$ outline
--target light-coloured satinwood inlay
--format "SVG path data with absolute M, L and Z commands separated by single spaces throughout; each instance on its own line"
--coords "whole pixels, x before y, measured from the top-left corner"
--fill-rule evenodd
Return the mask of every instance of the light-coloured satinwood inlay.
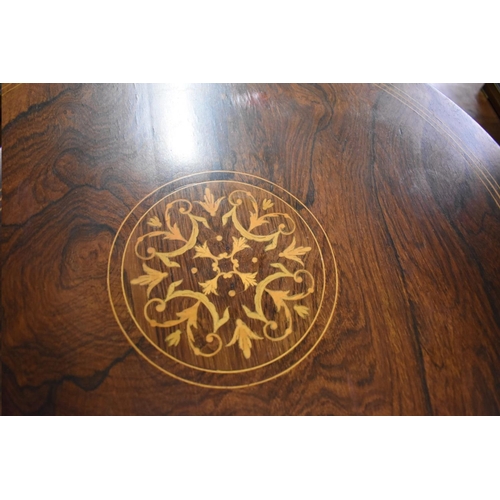
M 135 224 L 129 228 L 121 255 L 121 291 L 126 309 L 147 344 L 139 340 L 133 344 L 151 363 L 162 369 L 152 357 L 164 356 L 169 366 L 167 373 L 172 374 L 171 362 L 178 363 L 180 371 L 191 370 L 190 375 L 181 374 L 179 378 L 200 385 L 222 387 L 221 383 L 193 381 L 193 374 L 238 375 L 241 379 L 252 372 L 248 386 L 266 379 L 255 381 L 256 373 L 269 371 L 270 364 L 280 361 L 280 372 L 287 371 L 286 359 L 294 361 L 294 351 L 303 343 L 302 349 L 313 342 L 311 330 L 319 340 L 326 326 L 324 318 L 318 321 L 320 311 L 326 298 L 330 316 L 336 299 L 336 268 L 330 252 L 328 269 L 317 237 L 326 238 L 326 234 L 317 234 L 296 208 L 301 206 L 291 198 L 296 207 L 275 194 L 277 188 L 265 189 L 262 185 L 246 183 L 236 179 L 205 180 L 179 187 L 161 198 L 152 200 L 140 213 L 133 213 Z M 325 297 L 328 279 L 335 282 L 335 298 Z M 151 355 L 144 354 L 148 344 L 155 348 Z M 231 381 L 226 387 L 239 385 Z
M 193 200 L 194 204 L 200 205 L 208 214 L 194 214 L 194 205 L 190 200 L 182 198 L 166 203 L 163 217 L 155 215 L 147 218 L 146 225 L 153 229 L 135 240 L 134 251 L 137 258 L 151 263 L 155 268 L 142 262 L 143 274 L 130 280 L 130 284 L 146 287 L 146 295 L 148 299 L 143 308 L 143 314 L 149 326 L 166 329 L 165 342 L 168 348 L 177 347 L 184 336 L 195 356 L 210 357 L 215 356 L 224 348 L 230 347 L 237 342 L 243 356 L 247 359 L 251 358 L 253 341 L 265 340 L 279 342 L 291 335 L 297 321 L 307 321 L 311 308 L 302 303 L 302 299 L 315 292 L 315 280 L 310 271 L 301 268 L 291 271 L 286 267 L 287 261 L 295 261 L 304 267 L 304 257 L 312 248 L 296 244 L 296 224 L 291 214 L 271 211 L 275 203 L 247 189 L 232 190 L 227 197 L 226 213 L 218 214 L 220 206 L 227 196 L 214 197 L 210 187 L 205 187 L 203 201 Z M 242 319 L 229 305 L 220 311 L 212 298 L 219 295 L 219 285 L 222 280 L 240 281 L 244 291 L 250 288 L 254 291 L 253 300 L 241 305 L 246 317 Z M 279 249 L 276 262 L 270 263 L 265 277 L 258 282 L 257 273 L 240 271 L 240 255 L 247 249 L 254 253 L 253 242 L 265 242 L 264 253 Z M 176 281 L 169 280 L 170 275 L 165 268 L 183 267 L 182 262 L 176 259 L 194 249 L 193 260 L 199 259 L 199 268 L 211 268 L 212 277 L 205 281 L 199 281 L 193 290 L 183 279 Z M 212 231 L 212 218 L 219 217 L 222 227 L 232 224 L 238 235 L 225 242 L 232 250 L 218 253 L 200 233 L 200 224 Z M 279 281 L 285 283 L 290 280 L 303 285 L 302 290 L 295 294 L 288 289 L 271 288 L 271 283 Z M 235 320 L 232 337 L 229 342 L 222 337 L 219 331 L 233 316 Z M 151 298 L 152 290 L 165 281 L 168 285 L 166 296 Z M 256 233 L 256 228 L 270 224 L 270 219 L 279 221 L 273 230 Z M 271 298 L 274 304 L 274 310 L 264 312 L 264 294 Z M 175 305 L 175 300 L 180 298 L 193 299 L 189 305 L 181 309 Z M 200 320 L 198 315 L 202 306 L 210 313 L 211 322 Z M 165 312 L 169 308 L 171 318 L 164 321 L 159 320 L 156 314 Z M 282 310 L 285 318 L 285 327 L 280 329 L 280 324 L 273 315 L 279 315 Z M 197 342 L 193 329 L 204 331 L 204 342 Z M 285 247 L 279 237 L 294 235 L 291 243 Z M 243 319 L 258 321 L 251 327 L 244 323 Z M 227 294 L 233 298 L 237 293 L 231 289 Z M 172 221 L 177 208 L 178 222 Z M 250 222 L 246 226 L 242 221 L 246 216 Z M 180 221 L 187 218 L 189 223 L 183 226 Z M 223 237 L 217 234 L 216 241 L 223 241 Z M 198 268 L 192 268 L 191 272 L 196 273 Z

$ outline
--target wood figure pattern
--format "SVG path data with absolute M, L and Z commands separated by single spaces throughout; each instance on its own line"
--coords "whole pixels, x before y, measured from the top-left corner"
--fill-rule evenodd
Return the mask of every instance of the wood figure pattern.
M 161 85 L 23 84 L 4 93 L 2 105 L 2 230 L 1 237 L 2 409 L 5 414 L 178 414 L 491 415 L 500 414 L 500 188 L 500 148 L 470 117 L 427 85 Z M 183 279 L 175 291 L 188 289 L 209 299 L 221 319 L 229 306 L 230 319 L 216 331 L 224 345 L 214 357 L 196 355 L 187 338 L 187 321 L 169 328 L 150 327 L 142 307 L 152 298 L 165 299 L 169 285 Z M 280 342 L 269 341 L 261 331 L 265 323 L 248 317 L 242 305 L 257 313 L 253 294 L 277 261 L 292 273 L 305 268 L 314 278 L 314 292 L 298 302 L 310 310 L 305 319 L 290 306 L 294 331 Z M 293 235 L 280 235 L 275 250 L 264 250 L 272 241 L 252 242 L 235 229 L 231 215 L 224 227 L 220 218 L 233 208 L 227 197 L 244 184 L 258 202 L 260 215 L 279 211 L 293 216 L 298 228 Z M 169 267 L 158 257 L 144 262 L 133 253 L 138 236 L 160 229 L 190 239 L 192 222 L 174 208 L 168 229 L 164 207 L 154 213 L 153 205 L 168 197 L 192 202 L 192 214 L 206 219 L 212 229 L 199 222 L 199 241 L 183 256 L 167 258 L 181 267 Z M 240 273 L 258 273 L 246 290 L 230 259 L 216 260 L 220 271 L 232 277 L 217 279 L 217 293 L 204 294 L 202 285 L 215 277 L 212 257 L 193 257 L 204 242 L 215 257 L 233 252 L 233 236 L 251 246 L 234 254 Z M 198 305 L 194 347 L 210 353 L 206 335 L 214 324 L 209 309 Z M 178 320 L 176 313 L 194 305 L 195 299 L 178 297 L 174 309 L 163 312 L 162 321 Z M 278 255 L 299 247 L 311 247 L 297 262 Z M 246 230 L 250 227 L 251 200 L 245 199 L 245 213 L 237 216 Z M 186 242 L 173 239 L 157 251 L 168 254 Z M 273 220 L 251 231 L 258 234 L 277 231 Z M 266 293 L 265 317 L 276 313 L 275 301 Z M 126 296 L 145 333 L 141 333 L 127 307 Z M 287 329 L 285 309 L 279 311 L 281 332 Z M 286 283 L 274 283 L 272 290 L 289 291 Z M 143 264 L 158 273 L 151 280 Z M 129 241 L 137 222 L 150 211 Z M 303 330 L 316 317 L 309 332 Z

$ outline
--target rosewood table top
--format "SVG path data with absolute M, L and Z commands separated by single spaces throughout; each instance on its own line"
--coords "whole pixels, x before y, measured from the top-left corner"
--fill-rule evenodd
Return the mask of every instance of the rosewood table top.
M 2 297 L 2 410 L 4 414 L 395 415 L 500 414 L 500 149 L 485 131 L 443 95 L 426 85 L 357 84 L 353 85 L 262 85 L 28 84 L 9 88 L 2 101 L 3 196 L 1 245 Z

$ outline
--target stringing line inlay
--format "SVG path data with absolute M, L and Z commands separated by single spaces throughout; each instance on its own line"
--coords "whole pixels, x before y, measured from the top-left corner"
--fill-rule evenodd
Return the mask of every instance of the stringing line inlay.
M 169 183 L 147 197 L 131 212 L 118 231 L 110 257 L 108 284 L 113 311 L 123 331 L 136 350 L 153 365 L 176 378 L 198 385 L 213 387 L 239 387 L 262 382 L 286 372 L 307 356 L 322 336 L 331 318 L 336 300 L 337 276 L 335 260 L 325 233 L 309 210 L 290 194 L 265 180 L 246 174 L 233 173 L 215 180 L 221 173 L 206 173 L 200 183 L 200 174 Z M 119 263 L 120 288 L 116 287 Z

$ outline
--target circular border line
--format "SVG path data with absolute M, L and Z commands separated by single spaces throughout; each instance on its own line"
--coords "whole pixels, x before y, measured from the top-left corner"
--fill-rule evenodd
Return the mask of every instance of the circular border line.
M 112 311 L 119 326 L 128 341 L 140 356 L 153 366 L 173 378 L 195 386 L 217 389 L 238 389 L 260 384 L 274 379 L 291 371 L 311 353 L 322 339 L 332 320 L 337 303 L 339 286 L 337 262 L 332 247 L 325 230 L 314 215 L 298 198 L 282 187 L 264 178 L 255 175 L 235 171 L 219 170 L 211 170 L 190 174 L 173 180 L 159 187 L 145 196 L 132 208 L 118 228 L 109 253 L 107 276 L 107 288 Z M 145 353 L 138 345 L 144 337 L 135 324 L 130 326 L 130 320 L 136 321 L 128 312 L 121 317 L 123 305 L 115 299 L 124 298 L 121 288 L 122 259 L 118 259 L 119 264 L 118 289 L 117 284 L 115 253 L 120 252 L 118 245 L 123 245 L 123 251 L 128 243 L 119 240 L 125 238 L 121 233 L 126 224 L 134 224 L 134 217 L 139 220 L 144 214 L 134 212 L 145 203 L 149 204 L 144 213 L 167 196 L 195 184 L 220 181 L 245 183 L 248 179 L 254 181 L 246 183 L 252 187 L 266 191 L 260 184 L 273 186 L 271 193 L 279 198 L 291 208 L 308 227 L 320 251 L 324 276 L 323 296 L 328 304 L 322 304 L 308 330 L 294 346 L 281 356 L 261 365 L 240 371 L 204 371 L 198 367 L 184 367 L 180 360 L 173 358 L 174 364 L 165 356 L 165 352 L 153 348 L 150 344 L 150 352 Z M 279 195 L 279 191 L 286 194 L 295 205 L 305 210 L 306 218 L 311 218 L 311 222 L 320 230 L 316 235 L 310 225 L 298 211 Z M 202 180 L 181 185 L 177 189 L 174 185 L 188 179 L 193 181 L 205 175 Z M 158 194 L 170 186 L 175 187 L 170 192 L 158 199 Z M 325 244 L 322 251 L 320 242 Z M 160 366 L 160 362 L 167 366 Z

